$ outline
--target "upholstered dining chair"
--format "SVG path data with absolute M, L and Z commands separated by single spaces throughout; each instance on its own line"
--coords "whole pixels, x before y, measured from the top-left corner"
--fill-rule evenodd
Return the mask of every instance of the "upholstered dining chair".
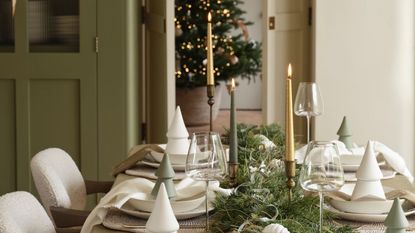
M 4 195 L 0 197 L 0 233 L 56 233 L 54 226 L 51 220 L 44 209 L 35 197 L 31 194 L 27 192 L 20 191 L 16 192 L 10 193 Z
M 85 210 L 87 199 L 87 194 L 100 193 L 105 193 L 109 191 L 113 182 L 107 182 L 89 181 L 84 179 L 76 164 L 68 153 L 61 149 L 57 148 L 49 148 L 37 153 L 31 160 L 31 168 L 33 179 L 42 203 L 49 215 L 53 220 L 56 227 L 61 228 L 78 226 L 82 226 L 86 219 L 90 211 Z

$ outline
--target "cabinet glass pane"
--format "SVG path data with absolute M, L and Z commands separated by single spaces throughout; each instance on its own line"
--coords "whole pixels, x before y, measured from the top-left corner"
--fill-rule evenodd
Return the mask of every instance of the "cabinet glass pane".
M 14 52 L 14 20 L 13 11 L 14 9 L 12 0 L 0 0 L 0 52 Z
M 79 52 L 79 0 L 29 0 L 27 7 L 28 33 L 30 52 Z

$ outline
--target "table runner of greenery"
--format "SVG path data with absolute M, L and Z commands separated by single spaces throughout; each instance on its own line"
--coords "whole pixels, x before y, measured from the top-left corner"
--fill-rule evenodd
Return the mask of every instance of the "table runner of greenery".
M 239 163 L 240 163 L 237 175 L 237 185 L 236 192 L 228 197 L 218 196 L 214 202 L 215 210 L 211 218 L 211 232 L 261 232 L 266 225 L 273 223 L 278 223 L 284 226 L 292 233 L 309 233 L 318 232 L 319 214 L 319 202 L 318 197 L 312 196 L 305 196 L 301 188 L 298 184 L 298 175 L 300 171 L 300 166 L 297 166 L 296 187 L 293 192 L 293 201 L 289 203 L 287 194 L 285 173 L 284 166 L 282 159 L 284 155 L 284 133 L 280 126 L 275 124 L 267 126 L 252 126 L 241 124 L 238 127 Z M 333 215 L 326 212 L 323 231 L 327 233 L 332 232 L 347 233 L 356 231 L 348 226 L 341 225 L 333 221 Z M 261 146 L 261 139 L 254 135 L 261 134 L 267 137 L 275 143 L 276 147 L 272 149 L 266 149 Z M 224 143 L 227 143 L 227 134 L 224 137 Z M 230 187 L 225 182 L 222 186 Z

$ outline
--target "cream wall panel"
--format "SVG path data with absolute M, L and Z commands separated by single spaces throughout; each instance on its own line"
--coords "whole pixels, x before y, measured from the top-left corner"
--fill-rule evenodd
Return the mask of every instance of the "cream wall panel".
M 413 34 L 414 8 L 412 0 L 317 0 L 316 5 L 316 40 L 315 44 L 316 56 L 315 75 L 321 89 L 325 106 L 324 115 L 316 118 L 316 133 L 317 139 L 333 139 L 337 138 L 336 132 L 344 115 L 348 116 L 349 123 L 353 136 L 353 141 L 359 144 L 365 144 L 369 139 L 381 141 L 404 156 L 409 168 L 414 169 L 414 80 L 413 64 L 414 54 L 413 50 L 414 40 Z

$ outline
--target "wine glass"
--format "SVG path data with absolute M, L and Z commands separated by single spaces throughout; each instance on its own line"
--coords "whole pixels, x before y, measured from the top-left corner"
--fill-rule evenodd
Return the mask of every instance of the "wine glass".
M 320 211 L 319 232 L 322 232 L 323 212 L 323 204 L 324 200 L 323 196 L 323 192 L 329 192 L 339 190 L 344 184 L 344 174 L 340 159 L 339 152 L 336 144 L 332 142 L 315 141 L 311 141 L 308 145 L 306 154 L 300 174 L 299 181 L 303 189 L 319 193 L 320 203 Z
M 304 116 L 307 118 L 307 144 L 310 140 L 310 118 L 313 116 L 317 116 L 323 114 L 323 103 L 318 85 L 314 82 L 301 82 L 299 85 L 296 96 L 294 106 L 294 111 L 296 115 L 301 117 Z
M 205 201 L 206 215 L 206 230 L 208 230 L 208 223 L 209 219 L 208 208 L 208 191 L 209 181 L 214 180 L 219 180 L 225 177 L 227 173 L 227 166 L 225 156 L 225 152 L 222 146 L 221 139 L 219 134 L 214 132 L 202 132 L 198 133 L 193 133 L 190 144 L 186 161 L 185 171 L 187 175 L 195 180 L 201 180 L 206 181 L 206 197 Z

